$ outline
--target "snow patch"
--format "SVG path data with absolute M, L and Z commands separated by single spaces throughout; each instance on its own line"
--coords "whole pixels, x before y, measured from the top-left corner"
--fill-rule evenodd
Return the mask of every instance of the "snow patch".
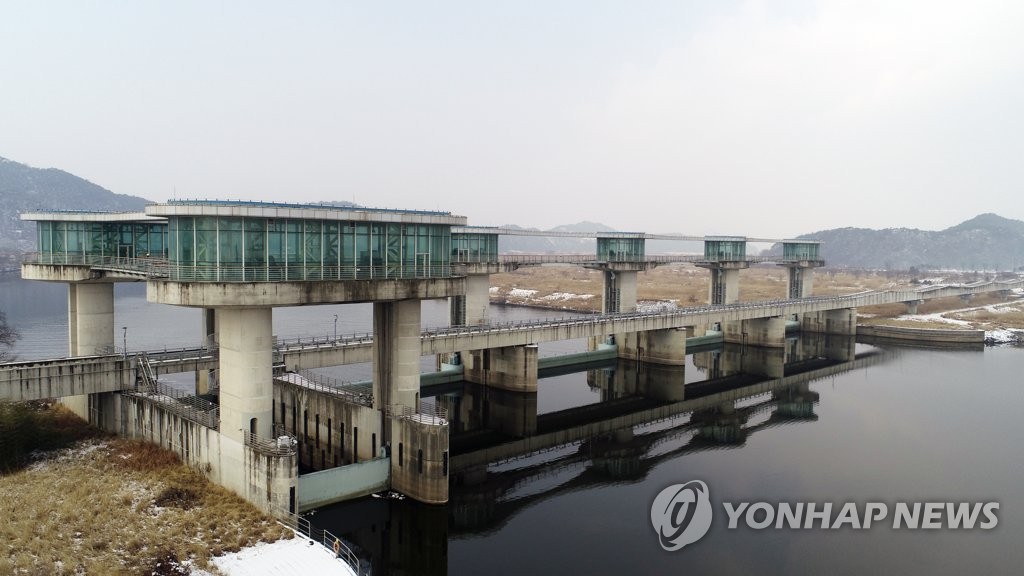
M 507 296 L 515 298 L 530 298 L 537 294 L 538 291 L 536 290 L 513 288 L 508 292 Z
M 270 543 L 262 543 L 239 551 L 214 558 L 211 562 L 227 576 L 270 576 L 282 574 L 333 574 L 354 575 L 355 573 L 348 565 L 325 548 L 300 535 L 296 534 L 294 538 Z
M 999 330 L 986 331 L 985 336 L 985 340 L 986 344 L 1024 344 L 1024 330 L 1003 329 Z
M 593 298 L 594 296 L 590 294 L 586 294 L 582 295 L 578 294 L 561 292 L 556 292 L 540 298 L 540 300 L 549 301 L 566 301 L 576 299 L 587 300 Z

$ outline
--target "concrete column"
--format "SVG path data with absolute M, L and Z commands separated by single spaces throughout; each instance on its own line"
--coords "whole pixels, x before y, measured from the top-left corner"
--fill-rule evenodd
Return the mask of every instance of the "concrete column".
M 785 331 L 786 319 L 779 317 L 771 318 L 763 318 L 724 323 L 724 338 L 725 342 L 767 347 L 785 347 Z
M 912 314 L 910 315 L 918 314 L 918 309 L 919 305 L 924 301 L 920 300 L 914 300 L 912 301 L 904 302 L 907 308 L 907 314 Z
M 814 269 L 809 267 L 792 266 L 788 268 L 788 275 L 787 292 L 788 298 L 803 298 L 812 295 Z
M 244 433 L 251 432 L 263 438 L 270 438 L 272 434 L 273 387 L 272 380 L 272 308 L 221 308 L 216 313 L 220 329 L 220 352 L 219 361 L 220 383 L 220 433 L 240 443 L 244 441 Z
M 69 333 L 69 356 L 83 356 L 94 355 L 100 350 L 111 350 L 115 344 L 114 323 L 114 300 L 112 283 L 69 283 L 68 315 Z M 90 394 L 63 397 L 60 402 L 85 421 L 90 421 Z
M 961 301 L 968 303 L 972 301 L 974 297 L 974 294 L 967 293 L 969 294 L 961 294 L 960 297 Z
M 534 344 L 526 346 L 514 346 L 473 351 L 463 356 L 465 366 L 464 377 L 467 381 L 491 387 L 520 392 L 537 392 L 538 347 Z
M 602 312 L 607 313 L 624 313 L 636 311 L 637 295 L 637 271 L 618 271 L 604 270 L 604 286 L 602 304 Z
M 216 346 L 219 339 L 217 326 L 215 309 L 207 308 L 202 310 L 202 326 L 201 333 L 204 346 Z M 209 393 L 211 384 L 215 379 L 215 370 L 206 369 L 196 370 L 196 395 L 204 395 Z
M 402 300 L 389 302 L 375 302 L 373 310 L 374 326 L 373 361 L 373 383 L 374 409 L 383 410 L 388 406 L 406 405 L 418 413 L 420 406 L 420 369 L 419 365 L 421 348 L 420 340 L 421 304 L 419 300 Z
M 709 290 L 709 303 L 713 305 L 728 304 L 734 303 L 738 301 L 739 278 L 739 268 L 711 268 L 710 271 L 711 280 Z
M 69 352 L 71 356 L 95 355 L 98 350 L 111 348 L 115 344 L 114 323 L 114 299 L 112 283 L 98 283 L 94 284 L 74 283 L 69 285 Z
M 465 323 L 468 325 L 480 325 L 488 323 L 488 314 L 490 302 L 490 286 L 489 275 L 468 275 L 466 278 L 466 290 Z
M 618 347 L 618 357 L 650 363 L 670 365 L 684 365 L 686 357 L 686 341 L 687 333 L 686 329 L 666 329 L 632 333 L 616 334 L 616 343 Z

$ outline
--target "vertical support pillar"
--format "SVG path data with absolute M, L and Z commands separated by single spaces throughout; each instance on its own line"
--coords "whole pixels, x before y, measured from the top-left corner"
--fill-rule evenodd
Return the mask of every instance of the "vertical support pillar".
M 68 314 L 69 336 L 69 356 L 84 356 L 93 355 L 102 350 L 111 350 L 115 345 L 114 322 L 114 299 L 112 283 L 69 283 Z M 60 402 L 82 419 L 90 422 L 90 394 L 62 398 Z
M 420 334 L 421 305 L 419 300 L 403 300 L 387 302 L 375 302 L 373 310 L 374 331 L 373 352 L 373 383 L 374 409 L 384 410 L 389 406 L 403 405 L 419 412 L 420 374 L 419 364 L 421 348 Z
M 731 304 L 738 301 L 739 278 L 739 268 L 732 268 L 714 267 L 710 269 L 711 273 L 711 280 L 709 290 L 709 304 L 714 305 Z
M 100 350 L 109 349 L 115 345 L 114 322 L 114 299 L 112 283 L 99 283 L 93 284 L 79 283 L 69 285 L 69 351 L 72 356 L 94 355 Z
M 805 298 L 811 296 L 813 289 L 813 281 L 814 267 L 790 266 L 788 270 L 787 295 L 789 299 Z
M 203 346 L 217 347 L 219 338 L 216 317 L 216 310 L 211 308 L 204 308 L 202 311 L 202 330 Z M 209 394 L 211 385 L 215 379 L 215 370 L 205 369 L 196 370 L 196 395 L 202 395 Z
M 450 311 L 451 325 L 482 325 L 488 323 L 488 314 L 490 303 L 490 287 L 489 274 L 466 274 L 466 294 L 450 297 Z
M 220 433 L 237 442 L 244 442 L 245 434 L 250 432 L 264 438 L 272 437 L 273 386 L 272 381 L 272 308 L 220 308 L 216 313 L 219 322 L 220 352 L 219 356 L 220 388 L 219 396 L 221 421 Z
M 910 301 L 904 302 L 907 308 L 907 314 L 914 315 L 918 314 L 918 309 L 919 305 L 924 301 L 922 300 L 914 300 Z
M 603 270 L 604 280 L 604 286 L 602 302 L 602 312 L 607 313 L 624 313 L 636 311 L 637 297 L 637 271 L 621 271 Z

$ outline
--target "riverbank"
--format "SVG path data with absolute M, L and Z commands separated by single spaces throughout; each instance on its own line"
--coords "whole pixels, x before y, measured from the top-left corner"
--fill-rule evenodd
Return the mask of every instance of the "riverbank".
M 345 568 L 323 548 L 295 538 L 293 532 L 239 497 L 207 481 L 202 475 L 180 463 L 176 455 L 155 445 L 108 436 L 93 429 L 60 406 L 36 403 L 27 412 L 39 430 L 63 430 L 68 446 L 49 452 L 35 452 L 22 469 L 0 475 L 0 543 L 0 574 L 135 574 L 156 575 L 183 574 L 251 574 L 258 567 L 284 555 L 292 566 L 309 566 L 314 574 L 326 559 L 333 574 Z M 7 405 L 8 415 L 15 406 L 24 420 L 25 405 Z
M 993 293 L 978 295 L 967 308 L 959 298 L 946 298 L 926 301 L 919 306 L 919 315 L 904 314 L 906 307 L 903 303 L 859 309 L 858 322 L 865 325 L 915 328 L 981 330 L 985 331 L 985 343 L 1024 343 L 1024 295 L 1019 289 L 1008 298 Z M 603 280 L 600 271 L 564 266 L 525 267 L 512 273 L 492 275 L 490 293 L 492 303 L 552 310 L 592 313 L 600 311 Z M 707 301 L 709 279 L 707 271 L 690 265 L 681 264 L 660 267 L 638 275 L 638 310 L 652 312 L 696 305 Z M 826 269 L 815 272 L 813 295 L 840 295 L 870 290 L 911 289 L 932 284 L 978 281 L 979 276 L 972 273 L 947 273 L 941 277 L 921 278 L 905 273 L 890 273 L 879 271 L 831 271 Z M 785 297 L 787 271 L 778 267 L 754 267 L 742 272 L 739 294 L 739 301 L 765 300 Z

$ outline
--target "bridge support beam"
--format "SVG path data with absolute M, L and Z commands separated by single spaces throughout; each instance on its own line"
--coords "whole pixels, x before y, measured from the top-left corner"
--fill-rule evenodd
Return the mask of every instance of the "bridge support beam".
M 923 300 L 914 300 L 910 301 L 904 302 L 907 308 L 907 314 L 915 315 L 918 314 L 918 308 L 921 303 L 923 303 Z
M 101 351 L 111 352 L 115 344 L 114 323 L 114 302 L 113 283 L 69 283 L 68 314 L 69 336 L 69 356 L 92 356 Z M 82 419 L 90 422 L 90 395 L 63 397 L 60 402 Z
M 489 274 L 466 274 L 466 291 L 464 295 L 453 296 L 449 298 L 450 312 L 450 322 L 451 326 L 466 325 L 482 325 L 488 323 L 488 314 L 490 302 L 490 287 Z
M 222 308 L 216 311 L 220 329 L 219 369 L 220 373 L 220 432 L 232 440 L 243 443 L 247 432 L 263 438 L 272 438 L 273 394 L 272 369 L 272 309 L 268 307 L 255 308 Z
M 406 406 L 418 413 L 420 406 L 419 383 L 421 346 L 420 341 L 421 304 L 419 300 L 401 300 L 388 302 L 375 302 L 373 310 L 374 331 L 373 354 L 373 388 L 374 408 L 383 411 L 389 406 Z M 384 431 L 384 442 L 388 441 L 388 432 Z
M 686 345 L 687 329 L 675 329 L 655 330 L 632 333 L 623 333 L 615 335 L 618 351 L 617 356 L 621 358 L 656 364 L 673 365 L 684 365 L 686 358 Z
M 465 366 L 464 377 L 467 381 L 491 387 L 518 392 L 537 392 L 538 349 L 537 345 L 527 345 L 525 346 L 512 346 L 492 349 L 476 350 L 462 354 Z
M 974 293 L 965 293 L 967 294 L 962 294 L 961 293 L 960 298 L 964 303 L 968 303 L 972 301 L 974 297 Z
M 769 317 L 725 323 L 723 335 L 725 342 L 767 347 L 785 347 L 785 333 L 786 319 L 779 317 Z

